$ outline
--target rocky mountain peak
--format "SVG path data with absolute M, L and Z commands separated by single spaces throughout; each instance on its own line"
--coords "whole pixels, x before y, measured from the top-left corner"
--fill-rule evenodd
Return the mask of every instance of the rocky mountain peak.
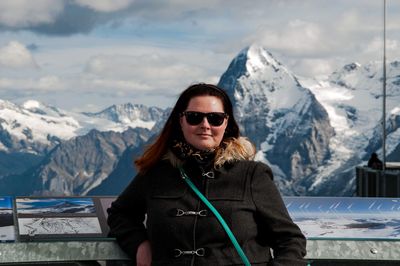
M 35 100 L 28 100 L 21 104 L 21 106 L 23 109 L 35 114 L 51 116 L 56 117 L 62 117 L 66 116 L 66 112 L 53 106 L 46 104 L 40 102 Z
M 114 122 L 123 124 L 128 125 L 132 125 L 133 128 L 137 126 L 150 129 L 162 118 L 164 110 L 160 108 L 156 107 L 147 107 L 141 104 L 124 103 L 126 104 L 113 105 L 99 112 L 95 113 L 82 113 L 87 116 L 101 118 L 109 120 Z
M 269 69 L 275 72 L 284 71 L 288 72 L 286 68 L 276 59 L 274 58 L 272 54 L 263 47 L 257 45 L 253 45 L 242 51 L 246 53 L 247 57 L 246 66 L 247 70 L 251 75 L 261 70 L 265 72 L 266 67 L 269 66 Z
M 303 176 L 309 174 L 329 156 L 329 139 L 333 132 L 327 113 L 318 102 L 310 90 L 300 85 L 296 76 L 292 73 L 280 62 L 273 57 L 265 48 L 258 46 L 250 46 L 239 53 L 232 61 L 228 68 L 219 81 L 219 85 L 226 89 L 234 102 L 236 117 L 241 127 L 242 134 L 248 136 L 262 153 L 259 158 L 268 162 L 275 167 L 276 173 L 280 173 L 281 180 L 285 182 L 296 182 Z M 310 150 L 304 147 L 315 147 Z M 287 184 L 281 187 L 287 187 Z

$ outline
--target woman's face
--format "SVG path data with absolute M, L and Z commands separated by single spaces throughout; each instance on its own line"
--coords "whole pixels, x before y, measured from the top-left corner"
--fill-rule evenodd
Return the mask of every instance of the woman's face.
M 180 123 L 185 140 L 194 147 L 200 150 L 205 150 L 217 147 L 221 142 L 223 138 L 225 130 L 227 126 L 228 120 L 227 118 L 224 119 L 222 124 L 218 126 L 211 125 L 205 116 L 200 123 L 196 125 L 192 125 L 187 122 L 186 116 L 180 116 Z M 223 103 L 220 99 L 214 96 L 199 96 L 192 98 L 189 102 L 186 112 L 196 112 L 209 113 L 213 112 L 224 113 Z

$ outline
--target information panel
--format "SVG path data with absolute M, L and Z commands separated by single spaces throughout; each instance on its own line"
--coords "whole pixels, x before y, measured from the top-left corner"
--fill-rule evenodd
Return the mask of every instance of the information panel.
M 60 239 L 74 239 L 107 237 L 108 227 L 106 223 L 105 207 L 102 201 L 111 201 L 112 197 L 103 199 L 99 198 L 83 197 L 16 197 L 16 210 L 17 216 L 19 237 L 22 241 L 26 240 L 31 241 L 37 240 Z
M 11 197 L 0 197 L 0 242 L 10 242 L 15 241 L 15 234 L 13 208 L 13 198 Z
M 400 240 L 400 199 L 396 198 L 368 198 L 346 197 L 284 197 L 285 204 L 294 222 L 300 227 L 302 231 L 308 239 L 365 239 Z

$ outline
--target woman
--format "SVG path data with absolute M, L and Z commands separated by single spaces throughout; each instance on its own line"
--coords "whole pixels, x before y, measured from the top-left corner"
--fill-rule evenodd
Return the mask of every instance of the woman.
M 217 86 L 206 84 L 197 84 L 189 87 L 181 94 L 158 138 L 135 163 L 139 173 L 110 208 L 108 221 L 111 231 L 124 251 L 136 261 L 136 265 L 239 265 L 243 264 L 239 256 L 226 233 L 214 215 L 193 192 L 181 177 L 179 168 L 183 169 L 194 184 L 209 200 L 220 213 L 232 231 L 252 265 L 306 265 L 304 260 L 306 240 L 300 230 L 291 220 L 280 195 L 272 180 L 272 173 L 268 165 L 250 160 L 255 156 L 254 146 L 246 139 L 240 136 L 239 128 L 234 118 L 231 101 L 225 92 Z M 143 224 L 147 213 L 146 228 Z M 269 249 L 273 250 L 273 259 Z

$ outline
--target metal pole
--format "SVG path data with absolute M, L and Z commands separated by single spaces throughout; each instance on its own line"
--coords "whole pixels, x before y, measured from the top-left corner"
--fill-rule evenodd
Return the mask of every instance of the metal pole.
M 386 0 L 384 0 L 384 12 L 383 37 L 383 98 L 383 106 L 382 125 L 383 129 L 382 144 L 382 149 L 383 167 L 383 171 L 385 171 L 386 167 Z

